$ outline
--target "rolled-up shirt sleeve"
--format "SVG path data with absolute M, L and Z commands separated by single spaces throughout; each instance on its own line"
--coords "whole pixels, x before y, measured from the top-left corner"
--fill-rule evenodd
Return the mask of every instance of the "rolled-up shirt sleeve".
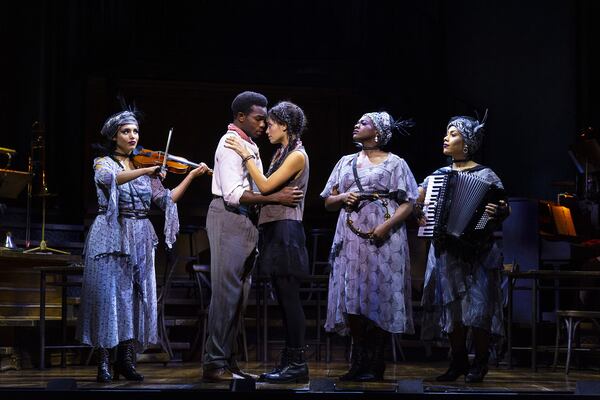
M 249 187 L 247 183 L 245 184 L 244 174 L 239 171 L 243 169 L 240 156 L 232 150 L 219 145 L 217 152 L 220 167 L 218 171 L 220 180 L 222 195 L 227 204 L 233 206 L 239 206 L 242 195 Z
M 224 200 L 228 205 L 236 207 L 240 206 L 240 199 L 246 190 L 250 190 L 250 184 L 247 178 L 248 174 L 246 168 L 242 164 L 242 158 L 234 151 L 224 147 L 225 138 L 231 135 L 224 135 L 219 142 L 215 155 L 215 167 L 212 186 L 212 191 L 214 195 L 222 196 Z M 257 157 L 249 162 L 257 162 L 257 167 L 260 162 L 257 152 L 257 149 L 253 149 L 249 146 L 247 146 Z M 260 165 L 260 169 L 262 172 L 262 165 Z M 231 136 L 237 136 L 232 133 Z

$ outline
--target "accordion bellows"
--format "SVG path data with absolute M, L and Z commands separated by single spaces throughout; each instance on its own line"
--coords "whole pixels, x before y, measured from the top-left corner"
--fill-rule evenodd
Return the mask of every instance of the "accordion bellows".
M 448 237 L 463 240 L 468 243 L 479 236 L 487 234 L 490 217 L 485 211 L 486 204 L 495 201 L 499 198 L 501 190 L 495 185 L 475 175 L 465 172 L 451 171 L 430 175 L 424 203 L 424 210 L 426 221 L 425 225 L 420 227 L 418 233 L 418 237 L 431 237 L 435 240 L 441 240 Z

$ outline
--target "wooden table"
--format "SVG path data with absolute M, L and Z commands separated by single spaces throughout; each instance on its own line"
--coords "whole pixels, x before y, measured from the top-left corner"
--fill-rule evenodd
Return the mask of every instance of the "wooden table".
M 531 346 L 523 349 L 531 349 L 531 368 L 535 373 L 537 370 L 537 354 L 538 350 L 537 341 L 537 327 L 539 312 L 538 308 L 539 304 L 538 298 L 540 290 L 554 290 L 556 296 L 560 290 L 600 290 L 600 286 L 586 286 L 582 278 L 600 278 L 600 271 L 553 270 L 533 270 L 522 272 L 504 272 L 509 280 L 508 295 L 507 336 L 507 360 L 510 369 L 512 366 L 512 324 L 513 290 L 531 290 L 532 294 L 531 323 Z M 515 287 L 516 283 L 520 279 L 527 279 L 532 280 L 531 288 L 519 287 Z M 575 279 L 580 278 L 580 284 L 572 285 L 560 285 L 559 279 Z M 540 285 L 541 280 L 554 280 L 553 285 Z

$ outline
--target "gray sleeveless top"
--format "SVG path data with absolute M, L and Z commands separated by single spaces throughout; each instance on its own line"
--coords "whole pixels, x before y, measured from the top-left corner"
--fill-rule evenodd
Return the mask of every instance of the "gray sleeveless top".
M 286 184 L 284 186 L 298 187 L 303 192 L 304 196 L 300 203 L 295 207 L 288 207 L 278 204 L 266 205 L 262 206 L 260 213 L 258 224 L 259 225 L 274 221 L 283 220 L 293 220 L 302 221 L 303 216 L 304 204 L 307 189 L 309 174 L 309 160 L 307 155 L 303 146 L 294 151 L 300 151 L 305 159 L 305 165 L 299 176 L 293 178 Z

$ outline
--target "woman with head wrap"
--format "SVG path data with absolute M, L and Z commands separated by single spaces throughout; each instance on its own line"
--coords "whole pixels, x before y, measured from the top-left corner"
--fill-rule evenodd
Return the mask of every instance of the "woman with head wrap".
M 285 346 L 282 351 L 280 364 L 273 371 L 261 375 L 261 380 L 271 383 L 307 382 L 309 377 L 307 364 L 304 357 L 305 345 L 305 317 L 300 298 L 300 278 L 308 274 L 308 256 L 302 222 L 304 203 L 304 197 L 298 206 L 293 208 L 278 204 L 262 205 L 258 222 L 259 230 L 259 245 L 258 274 L 271 278 L 278 302 L 282 312 L 284 328 L 286 332 Z M 253 162 L 246 162 L 255 156 L 236 138 L 227 138 L 225 147 L 232 149 L 239 154 L 253 181 L 262 194 L 272 193 L 286 186 L 297 187 L 305 196 L 309 175 L 309 159 L 300 138 L 306 126 L 306 119 L 301 108 L 290 102 L 282 101 L 268 111 L 267 134 L 270 142 L 280 146 L 274 155 L 265 177 Z
M 339 212 L 330 258 L 332 268 L 329 285 L 327 320 L 325 326 L 326 330 L 351 335 L 353 344 L 351 368 L 340 380 L 365 381 L 382 380 L 385 368 L 384 351 L 390 333 L 413 333 L 409 251 L 404 220 L 411 214 L 418 192 L 413 175 L 406 162 L 395 154 L 381 150 L 389 141 L 395 128 L 406 134 L 405 128 L 413 125 L 411 121 L 396 121 L 386 112 L 371 112 L 362 116 L 354 126 L 353 139 L 362 149 L 359 153 L 343 156 L 334 168 L 321 195 L 325 200 L 326 210 Z
M 98 364 L 97 382 L 108 382 L 122 374 L 128 380 L 142 381 L 144 377 L 135 370 L 135 349 L 145 349 L 149 344 L 158 342 L 157 327 L 157 307 L 154 256 L 158 238 L 147 216 L 152 202 L 165 212 L 165 241 L 169 248 L 174 243 L 179 227 L 176 203 L 182 196 L 193 179 L 207 171 L 205 163 L 191 171 L 175 189 L 169 190 L 163 187 L 161 180 L 165 176 L 160 167 L 136 168 L 133 163 L 131 157 L 139 139 L 139 123 L 135 112 L 123 111 L 108 118 L 100 131 L 107 143 L 102 148 L 105 155 L 94 160 L 94 177 L 98 200 L 98 214 L 89 230 L 84 250 L 85 264 L 77 336 L 81 342 L 97 348 Z M 109 362 L 109 349 L 117 346 L 117 360 L 111 373 Z
M 453 381 L 465 374 L 465 382 L 481 382 L 488 371 L 487 367 L 490 339 L 490 333 L 502 335 L 502 301 L 500 289 L 500 269 L 502 265 L 502 253 L 492 236 L 488 234 L 475 250 L 470 251 L 464 246 L 450 246 L 434 240 L 429 251 L 424 286 L 422 303 L 424 308 L 424 315 L 421 336 L 425 339 L 433 339 L 440 330 L 449 336 L 451 348 L 451 360 L 449 369 L 442 375 L 435 379 L 440 382 Z M 472 174 L 502 189 L 502 183 L 496 174 L 490 169 L 473 161 L 472 157 L 482 145 L 486 116 L 482 122 L 470 117 L 458 116 L 450 119 L 443 143 L 443 153 L 452 159 L 451 165 L 439 169 L 433 174 L 440 174 L 456 171 Z M 502 201 L 486 204 L 486 212 L 492 219 L 492 228 L 499 228 L 502 221 L 509 213 L 505 197 Z M 466 343 L 466 332 L 470 326 L 476 351 L 473 365 L 469 365 Z M 431 177 L 427 177 L 421 185 L 417 210 L 423 201 Z

